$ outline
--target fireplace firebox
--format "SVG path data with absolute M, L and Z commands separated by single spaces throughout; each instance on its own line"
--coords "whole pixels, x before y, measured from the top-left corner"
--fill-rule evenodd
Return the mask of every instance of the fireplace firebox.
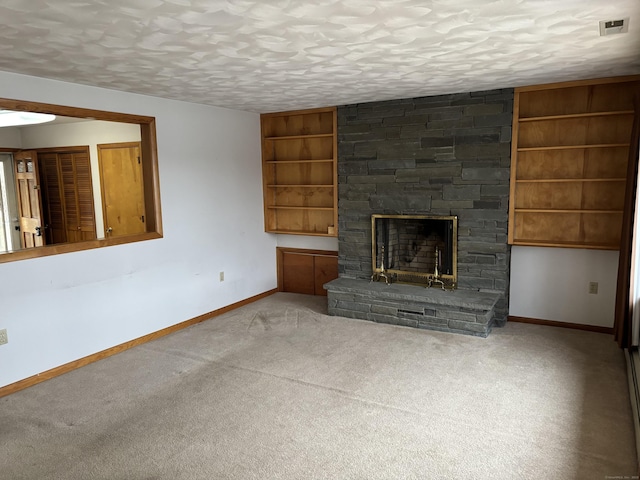
M 403 215 L 389 215 L 375 214 L 371 216 L 372 234 L 372 280 L 433 286 L 449 289 L 455 288 L 457 283 L 457 216 Z

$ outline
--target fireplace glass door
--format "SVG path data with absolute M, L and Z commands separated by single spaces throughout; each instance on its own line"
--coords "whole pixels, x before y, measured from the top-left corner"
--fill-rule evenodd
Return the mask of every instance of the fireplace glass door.
M 373 214 L 372 219 L 372 267 L 375 278 L 379 278 L 381 273 L 383 278 L 402 283 L 429 284 L 436 278 L 449 287 L 455 287 L 457 280 L 457 216 L 389 215 Z

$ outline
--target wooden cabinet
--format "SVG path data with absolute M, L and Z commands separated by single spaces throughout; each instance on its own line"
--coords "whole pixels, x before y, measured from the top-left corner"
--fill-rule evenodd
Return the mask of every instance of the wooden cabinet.
M 277 247 L 278 290 L 284 292 L 326 296 L 328 292 L 322 287 L 325 283 L 338 278 L 338 255 L 336 251 L 313 250 Z
M 515 88 L 511 171 L 511 189 L 509 212 L 509 243 L 515 245 L 572 247 L 576 248 L 619 249 L 627 166 L 634 113 L 633 95 L 640 93 L 640 76 Z
M 328 236 L 337 236 L 337 115 L 336 107 L 319 109 L 265 114 L 261 115 L 264 204 L 265 227 L 266 232 L 293 234 Z

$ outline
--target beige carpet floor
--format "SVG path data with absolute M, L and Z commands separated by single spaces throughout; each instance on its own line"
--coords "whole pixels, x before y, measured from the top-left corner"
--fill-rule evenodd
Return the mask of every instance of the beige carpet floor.
M 636 475 L 636 455 L 624 357 L 609 335 L 511 322 L 485 339 L 326 316 L 326 298 L 280 293 L 224 315 L 0 399 L 0 479 L 480 479 L 601 479 Z

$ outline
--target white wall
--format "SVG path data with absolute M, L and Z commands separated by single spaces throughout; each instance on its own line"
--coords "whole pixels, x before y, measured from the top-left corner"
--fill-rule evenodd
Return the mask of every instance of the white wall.
M 618 251 L 559 248 L 519 247 L 513 246 L 511 256 L 510 302 L 509 314 L 514 316 L 606 327 L 613 327 L 618 260 Z M 598 282 L 598 294 L 588 294 L 589 282 Z
M 2 127 L 0 130 L 0 147 L 5 148 L 21 148 L 21 136 L 19 128 L 13 127 Z
M 0 387 L 57 366 L 269 290 L 276 287 L 275 249 L 277 237 L 263 232 L 259 115 L 255 114 L 161 99 L 0 72 L 0 87 L 5 97 L 156 117 L 164 238 L 155 240 L 34 259 L 0 264 L 0 328 L 7 328 L 9 343 L 0 347 Z M 218 281 L 219 271 L 225 271 L 225 282 Z
M 277 234 L 277 245 L 280 247 L 299 248 L 304 249 L 323 250 L 338 251 L 338 237 L 325 237 L 311 236 L 295 235 Z
M 96 232 L 97 238 L 104 238 L 104 226 L 100 184 L 100 176 L 97 145 L 110 143 L 137 142 L 141 141 L 141 133 L 139 125 L 95 120 L 86 122 L 54 124 L 50 125 L 45 124 L 20 128 L 21 138 L 21 144 L 23 149 L 55 147 L 88 146 L 89 150 L 94 202 L 94 208 L 96 223 Z

